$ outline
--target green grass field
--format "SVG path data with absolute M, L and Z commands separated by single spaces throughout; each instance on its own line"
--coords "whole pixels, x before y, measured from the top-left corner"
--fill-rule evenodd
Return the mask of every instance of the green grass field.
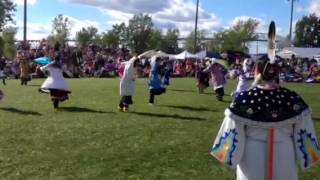
M 73 92 L 69 101 L 62 103 L 60 111 L 54 112 L 48 94 L 41 94 L 36 91 L 45 79 L 33 80 L 28 87 L 21 87 L 18 80 L 7 80 L 7 86 L 0 85 L 6 96 L 0 105 L 0 179 L 78 179 L 159 179 L 204 180 L 208 179 L 227 180 L 235 179 L 235 172 L 221 165 L 208 154 L 210 148 L 224 116 L 223 112 L 230 102 L 217 102 L 211 89 L 204 95 L 197 94 L 195 87 L 195 79 L 173 79 L 172 84 L 165 95 L 156 98 L 156 106 L 148 106 L 148 91 L 145 79 L 139 79 L 136 84 L 136 95 L 131 113 L 120 113 L 117 109 L 119 98 L 119 79 L 73 79 L 68 81 Z M 286 84 L 286 86 L 297 91 L 307 102 L 312 108 L 317 131 L 320 137 L 320 86 L 315 84 Z M 300 179 L 306 180 L 320 180 L 320 166 L 300 173 Z M 226 89 L 227 95 L 234 88 L 235 84 L 231 82 Z M 225 101 L 231 101 L 231 97 L 227 96 Z

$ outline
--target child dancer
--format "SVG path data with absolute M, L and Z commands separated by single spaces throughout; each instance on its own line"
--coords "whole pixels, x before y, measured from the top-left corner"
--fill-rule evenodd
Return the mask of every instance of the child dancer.
M 168 62 L 167 62 L 163 64 L 164 69 L 163 80 L 163 87 L 166 87 L 170 85 L 170 79 L 172 72 L 173 74 L 173 69 L 171 64 Z
M 197 72 L 196 73 L 197 82 L 198 92 L 199 94 L 203 94 L 205 89 L 209 86 L 209 74 L 206 72 L 203 71 L 206 69 L 206 65 L 204 61 L 199 65 Z
M 162 59 L 158 57 L 152 57 L 151 62 L 151 68 L 149 80 L 149 91 L 150 89 L 149 103 L 150 105 L 154 105 L 154 100 L 156 95 L 160 95 L 163 93 L 165 93 L 166 89 L 164 88 L 160 77 L 161 77 L 160 60 Z
M 56 110 L 59 106 L 59 103 L 69 99 L 69 98 L 68 94 L 71 93 L 67 84 L 63 76 L 63 72 L 59 59 L 59 58 L 58 54 L 53 62 L 53 63 L 47 65 L 40 68 L 43 72 L 48 72 L 48 77 L 42 85 L 40 89 L 41 93 L 42 92 L 50 93 L 52 104 L 53 102 L 53 106 Z
M 252 65 L 251 60 L 250 60 L 246 58 L 242 63 L 242 64 L 238 70 L 237 75 L 238 73 L 238 84 L 235 92 L 232 93 L 232 95 L 234 98 L 243 91 L 245 91 L 249 89 L 250 87 L 250 81 L 249 81 L 251 70 L 252 72 L 251 63 Z
M 120 93 L 121 99 L 119 105 L 119 111 L 126 112 L 130 111 L 129 110 L 129 105 L 133 104 L 132 97 L 134 95 L 135 87 L 136 72 L 136 68 L 140 60 L 135 57 L 134 57 L 127 62 L 125 62 L 125 66 L 121 77 L 120 86 Z
M 228 71 L 225 67 L 218 63 L 217 62 L 215 59 L 212 59 L 212 64 L 203 72 L 209 72 L 211 75 L 211 82 L 213 86 L 214 92 L 215 90 L 217 100 L 219 101 L 223 101 L 224 91 L 224 87 L 226 83 L 226 79 L 225 77 L 228 72 Z

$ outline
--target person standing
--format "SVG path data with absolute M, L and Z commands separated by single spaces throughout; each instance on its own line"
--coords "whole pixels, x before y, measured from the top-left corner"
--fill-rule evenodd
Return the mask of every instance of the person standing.
M 268 56 L 264 57 L 255 65 L 255 77 L 258 83 L 256 87 L 240 93 L 225 112 L 225 117 L 210 152 L 217 160 L 231 167 L 236 169 L 238 180 L 255 180 L 259 179 L 274 180 L 282 180 L 287 179 L 294 180 L 298 179 L 297 163 L 303 169 L 307 169 L 320 161 L 320 149 L 314 129 L 310 108 L 301 97 L 295 92 L 280 86 L 277 81 L 280 70 L 279 66 L 274 62 L 275 36 L 275 24 L 272 22 L 269 29 L 269 45 Z
M 22 56 L 20 62 L 20 75 L 21 85 L 27 85 L 28 81 L 30 81 L 31 80 L 30 75 L 30 67 L 29 62 L 26 56 L 26 54 L 22 54 Z
M 4 70 L 6 66 L 6 61 L 4 57 L 3 56 L 0 60 L 0 79 L 2 79 L 3 86 L 4 85 L 6 85 L 6 81 L 4 80 L 6 80 L 6 76 Z

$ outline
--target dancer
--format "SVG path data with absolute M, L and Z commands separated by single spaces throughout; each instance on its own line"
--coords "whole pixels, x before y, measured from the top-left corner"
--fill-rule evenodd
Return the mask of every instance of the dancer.
M 125 62 L 125 66 L 121 77 L 120 86 L 120 93 L 121 99 L 119 105 L 119 111 L 124 112 L 128 112 L 129 110 L 129 105 L 133 104 L 132 97 L 134 95 L 135 89 L 136 69 L 137 66 L 139 62 L 139 59 L 135 57 L 133 57 L 127 62 Z
M 0 79 L 2 79 L 3 86 L 4 85 L 6 85 L 6 81 L 4 80 L 6 80 L 6 76 L 4 72 L 4 69 L 6 65 L 6 61 L 4 57 L 3 56 L 0 60 Z
M 225 112 L 225 117 L 215 141 L 211 150 L 211 155 L 221 162 L 229 166 L 237 169 L 237 180 L 255 180 L 259 179 L 272 180 L 282 180 L 287 179 L 294 180 L 298 180 L 296 161 L 300 164 L 301 168 L 305 169 L 310 167 L 320 160 L 320 149 L 314 129 L 310 108 L 308 106 L 299 95 L 292 91 L 279 86 L 277 79 L 280 69 L 278 65 L 274 63 L 275 35 L 275 24 L 272 22 L 269 29 L 268 57 L 262 58 L 263 61 L 256 64 L 255 69 L 255 77 L 260 79 L 257 87 L 240 93 Z
M 245 91 L 249 89 L 250 87 L 250 83 L 249 78 L 250 80 L 250 74 L 252 70 L 252 66 L 251 65 L 252 63 L 250 59 L 246 58 L 242 63 L 237 71 L 238 77 L 238 84 L 236 90 L 236 91 L 231 94 L 234 98 L 243 91 Z
M 20 75 L 21 85 L 27 85 L 28 81 L 30 81 L 31 80 L 30 75 L 30 68 L 29 63 L 25 54 L 23 52 L 20 62 Z
M 226 68 L 220 64 L 218 63 L 216 59 L 212 59 L 212 64 L 203 72 L 209 72 L 211 75 L 211 82 L 213 86 L 214 92 L 215 90 L 217 100 L 219 101 L 223 101 L 224 91 L 224 87 L 226 83 L 226 79 L 225 77 L 228 72 Z
M 150 105 L 154 105 L 154 100 L 156 95 L 161 95 L 163 92 L 164 94 L 166 90 L 163 86 L 160 76 L 161 76 L 161 72 L 160 63 L 161 58 L 153 56 L 151 60 L 151 67 L 149 81 L 149 91 L 150 89 L 149 103 Z
M 209 74 L 206 72 L 203 71 L 206 69 L 206 65 L 204 61 L 198 66 L 198 69 L 196 74 L 197 82 L 198 92 L 199 94 L 203 94 L 205 89 L 208 87 L 209 87 L 209 79 L 210 81 Z
M 59 107 L 59 103 L 69 99 L 68 93 L 69 95 L 71 92 L 63 76 L 63 71 L 60 63 L 59 56 L 60 55 L 57 55 L 52 63 L 41 67 L 40 69 L 44 72 L 48 72 L 48 77 L 42 85 L 40 89 L 40 92 L 50 93 L 51 99 L 54 109 L 56 109 Z
M 163 65 L 164 69 L 163 78 L 163 87 L 166 87 L 170 85 L 170 79 L 172 72 L 173 74 L 173 69 L 171 64 L 169 62 L 165 62 Z

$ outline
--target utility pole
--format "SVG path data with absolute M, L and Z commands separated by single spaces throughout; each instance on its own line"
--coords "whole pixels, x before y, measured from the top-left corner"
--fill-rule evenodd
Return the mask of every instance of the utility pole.
M 289 37 L 290 47 L 292 44 L 292 25 L 293 17 L 293 13 L 294 1 L 296 0 L 291 0 L 291 13 L 290 24 L 290 28 Z
M 24 0 L 24 20 L 23 33 L 23 37 L 24 45 L 28 44 L 27 43 L 27 0 Z
M 198 14 L 199 4 L 199 0 L 197 0 L 196 12 L 195 25 L 195 30 L 194 45 L 194 53 L 196 53 L 197 45 L 197 38 L 198 40 L 197 35 L 197 30 L 198 26 L 197 28 L 198 24 Z

